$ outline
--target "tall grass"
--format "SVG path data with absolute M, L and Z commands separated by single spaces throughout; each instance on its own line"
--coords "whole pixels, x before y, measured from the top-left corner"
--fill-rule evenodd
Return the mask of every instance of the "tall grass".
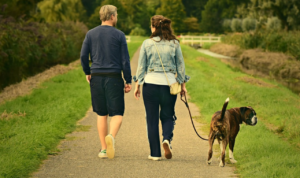
M 281 52 L 289 54 L 293 56 L 297 59 L 300 60 L 300 32 L 298 31 L 291 31 L 287 32 L 283 31 L 258 30 L 254 33 L 237 33 L 229 34 L 223 37 L 222 40 L 225 44 L 226 43 L 237 45 L 244 49 L 261 48 L 267 50 L 265 51 Z
M 182 48 L 185 61 L 187 74 L 191 76 L 191 80 L 187 84 L 188 91 L 191 96 L 191 101 L 197 104 L 201 113 L 200 122 L 206 123 L 206 127 L 208 128 L 213 113 L 221 109 L 226 98 L 230 97 L 228 108 L 247 106 L 252 106 L 257 113 L 258 123 L 256 126 L 248 126 L 242 125 L 239 135 L 237 137 L 234 153 L 236 160 L 239 162 L 236 164 L 241 177 L 298 177 L 300 174 L 300 156 L 298 148 L 300 139 L 299 135 L 300 131 L 300 115 L 299 104 L 300 98 L 295 94 L 286 88 L 275 82 L 254 78 L 228 66 L 215 58 L 204 55 L 198 52 L 190 47 L 183 45 Z M 265 87 L 245 82 L 240 79 L 245 77 L 268 84 Z M 268 128 L 273 126 L 282 128 L 282 132 L 279 135 Z M 203 60 L 204 57 L 209 60 Z
M 80 119 L 84 117 L 86 112 L 91 105 L 89 86 L 85 79 L 85 76 L 81 68 L 79 68 L 62 75 L 57 76 L 48 81 L 43 83 L 39 89 L 36 89 L 29 95 L 7 102 L 0 106 L 0 168 L 0 177 L 10 178 L 27 177 L 34 171 L 37 170 L 42 160 L 46 159 L 48 155 L 56 151 L 56 147 L 60 140 L 65 138 L 65 134 L 72 132 L 76 127 L 76 122 Z M 142 41 L 136 40 L 136 43 L 128 43 L 129 53 L 133 54 L 141 44 Z M 2 113 L 7 113 L 12 117 L 3 117 Z

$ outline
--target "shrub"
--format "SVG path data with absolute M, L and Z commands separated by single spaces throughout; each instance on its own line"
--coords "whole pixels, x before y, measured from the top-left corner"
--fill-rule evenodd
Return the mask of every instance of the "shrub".
M 231 30 L 231 20 L 230 19 L 226 19 L 224 20 L 222 25 L 225 32 L 230 32 Z
M 300 32 L 298 31 L 289 32 L 283 31 L 276 32 L 278 31 L 259 30 L 261 31 L 256 31 L 255 33 L 231 34 L 227 35 L 222 38 L 222 41 L 225 43 L 237 45 L 244 49 L 262 48 L 268 51 L 279 52 L 281 52 L 289 54 L 293 56 L 297 59 L 300 60 Z
M 56 64 L 66 64 L 79 58 L 80 49 L 87 29 L 83 24 L 79 23 L 66 22 L 62 23 L 54 23 L 48 24 L 33 22 L 28 22 L 16 21 L 12 18 L 0 18 L 0 90 L 11 84 L 19 82 L 23 79 L 38 73 Z
M 131 30 L 130 35 L 133 36 L 145 36 L 146 33 L 144 29 L 142 29 L 140 25 L 136 25 L 136 27 L 135 28 Z
M 271 17 L 273 18 L 268 18 L 266 25 L 267 29 L 270 30 L 277 31 L 281 30 L 281 21 L 277 18 L 279 17 Z
M 242 32 L 242 20 L 240 19 L 234 18 L 233 20 L 232 18 L 231 25 L 231 30 L 234 32 Z
M 247 32 L 255 30 L 256 28 L 257 23 L 255 19 L 248 18 L 244 18 L 246 19 L 243 19 L 242 24 L 242 30 L 245 32 Z

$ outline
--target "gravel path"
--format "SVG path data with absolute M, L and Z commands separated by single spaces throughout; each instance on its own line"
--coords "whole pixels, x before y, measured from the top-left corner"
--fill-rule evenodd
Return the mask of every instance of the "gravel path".
M 211 50 L 203 49 L 198 49 L 197 51 L 201 52 L 202 53 L 213 57 L 227 59 L 234 59 L 234 58 L 226 56 L 209 51 Z
M 89 110 L 84 118 L 78 122 L 81 125 L 90 127 L 89 131 L 74 132 L 67 135 L 67 139 L 62 142 L 59 147 L 61 151 L 57 156 L 50 156 L 43 163 L 38 171 L 31 176 L 37 178 L 45 178 L 49 177 L 54 178 L 70 177 L 74 178 L 115 177 L 215 177 L 235 177 L 234 168 L 228 164 L 224 168 L 220 168 L 216 157 L 213 158 L 212 165 L 208 166 L 206 164 L 208 145 L 207 141 L 200 140 L 194 132 L 190 121 L 188 112 L 183 102 L 178 98 L 176 105 L 176 114 L 178 119 L 175 126 L 174 135 L 174 139 L 172 143 L 173 151 L 173 158 L 170 160 L 154 161 L 146 159 L 150 152 L 148 144 L 146 129 L 145 113 L 142 98 L 138 101 L 134 99 L 133 94 L 134 88 L 130 93 L 125 95 L 125 106 L 126 108 L 122 126 L 116 138 L 116 155 L 114 159 L 100 159 L 97 155 L 100 148 L 100 142 L 98 136 L 96 124 L 96 114 Z M 133 75 L 137 67 L 139 49 L 135 54 L 131 62 Z M 194 104 L 190 103 L 191 111 L 193 116 L 199 116 L 200 114 L 198 109 Z M 200 124 L 196 123 L 196 127 L 200 128 Z M 203 137 L 207 138 L 207 135 L 202 133 Z

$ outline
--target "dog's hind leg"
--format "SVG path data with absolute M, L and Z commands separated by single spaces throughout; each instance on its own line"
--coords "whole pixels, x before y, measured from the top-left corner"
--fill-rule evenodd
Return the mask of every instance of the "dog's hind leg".
M 230 162 L 234 164 L 235 163 L 236 163 L 238 162 L 234 159 L 233 152 L 235 142 L 235 138 L 230 138 L 229 143 L 229 154 Z
M 220 159 L 221 157 L 219 167 L 224 167 L 225 165 L 225 154 L 227 143 L 228 143 L 227 140 L 223 139 L 220 143 L 221 153 Z
M 215 134 L 211 131 L 210 135 L 209 136 L 209 142 L 208 140 L 209 144 L 209 148 L 208 155 L 207 165 L 210 165 L 212 161 L 212 157 L 213 153 L 212 149 L 215 138 Z

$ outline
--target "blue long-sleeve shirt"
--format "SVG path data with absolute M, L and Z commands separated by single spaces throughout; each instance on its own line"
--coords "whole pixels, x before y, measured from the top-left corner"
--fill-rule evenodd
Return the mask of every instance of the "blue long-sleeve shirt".
M 82 45 L 81 54 L 81 63 L 83 70 L 86 75 L 90 75 L 92 73 L 121 73 L 123 70 L 123 75 L 126 83 L 131 83 L 132 78 L 131 73 L 130 62 L 126 39 L 125 34 L 121 31 L 111 26 L 101 25 L 88 31 Z M 92 62 L 91 68 L 89 65 L 89 55 Z

